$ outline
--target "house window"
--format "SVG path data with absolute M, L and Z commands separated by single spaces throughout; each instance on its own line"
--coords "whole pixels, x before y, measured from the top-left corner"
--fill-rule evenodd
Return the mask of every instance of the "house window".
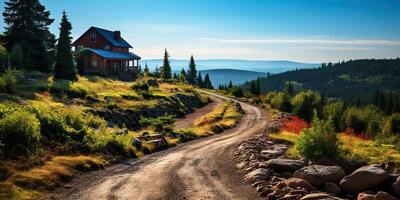
M 97 60 L 93 60 L 92 62 L 92 66 L 95 67 L 97 67 Z
M 97 32 L 93 31 L 90 36 L 91 43 L 92 42 L 96 42 L 96 33 Z
M 107 44 L 105 47 L 106 50 L 109 50 L 110 48 L 109 44 L 108 46 Z

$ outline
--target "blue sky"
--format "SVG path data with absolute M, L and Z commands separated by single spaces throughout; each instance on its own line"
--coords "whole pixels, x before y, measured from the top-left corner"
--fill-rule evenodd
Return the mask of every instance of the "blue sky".
M 141 55 L 143 59 L 161 58 L 164 48 L 168 48 L 172 59 L 187 59 L 192 53 L 198 59 L 240 59 L 263 60 L 289 60 L 307 62 L 338 61 L 350 59 L 365 58 L 392 58 L 400 56 L 400 0 L 279 0 L 273 1 L 263 0 L 113 0 L 41 0 L 56 20 L 50 29 L 57 36 L 62 10 L 66 9 L 73 27 L 72 36 L 76 38 L 92 25 L 112 30 L 122 30 L 122 36 L 134 46 L 134 52 Z M 3 31 L 4 23 L 1 19 L 0 30 Z M 5 7 L 1 6 L 1 13 Z M 5 0 L 0 0 L 3 5 Z

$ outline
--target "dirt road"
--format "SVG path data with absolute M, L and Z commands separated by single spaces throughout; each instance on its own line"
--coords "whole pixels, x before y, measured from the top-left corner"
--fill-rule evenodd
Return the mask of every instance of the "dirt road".
M 231 160 L 230 161 L 231 151 L 239 141 L 256 133 L 266 125 L 267 121 L 265 113 L 258 108 L 241 102 L 241 104 L 246 113 L 237 127 L 227 131 L 222 134 L 189 142 L 167 150 L 150 155 L 138 160 L 130 161 L 112 166 L 107 169 L 83 175 L 75 179 L 66 186 L 61 187 L 54 191 L 53 196 L 56 199 L 92 199 L 94 200 L 113 199 L 152 200 L 165 199 L 193 199 L 197 200 L 206 199 L 259 199 L 256 191 L 242 182 L 242 175 L 237 173 Z M 219 99 L 227 99 L 218 95 L 210 94 Z

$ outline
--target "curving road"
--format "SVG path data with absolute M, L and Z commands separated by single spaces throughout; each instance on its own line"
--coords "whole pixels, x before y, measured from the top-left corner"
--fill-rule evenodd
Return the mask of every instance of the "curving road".
M 225 132 L 222 134 L 200 139 L 176 146 L 167 150 L 149 155 L 141 159 L 130 161 L 112 166 L 103 170 L 83 175 L 75 179 L 67 185 L 56 189 L 52 195 L 53 199 L 91 199 L 95 200 L 110 199 L 154 200 L 163 199 L 193 199 L 197 200 L 206 199 L 257 199 L 259 198 L 255 190 L 243 183 L 241 174 L 237 173 L 233 163 L 230 158 L 232 150 L 237 143 L 261 130 L 267 123 L 266 114 L 258 108 L 241 102 L 241 104 L 246 113 L 238 126 Z M 206 92 L 208 94 L 220 99 L 229 100 L 228 98 Z

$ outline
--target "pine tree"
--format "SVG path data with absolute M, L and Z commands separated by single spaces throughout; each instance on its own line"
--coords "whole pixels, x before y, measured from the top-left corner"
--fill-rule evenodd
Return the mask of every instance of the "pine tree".
M 4 4 L 6 4 L 3 14 L 5 23 L 6 24 L 4 38 L 6 42 L 6 47 L 9 51 L 17 44 L 21 45 L 23 53 L 23 62 L 24 68 L 34 69 L 40 71 L 51 72 L 55 53 L 55 37 L 49 32 L 49 27 L 53 22 L 54 20 L 49 18 L 51 13 L 42 5 L 40 4 L 39 0 L 10 0 Z
M 204 85 L 202 77 L 201 72 L 199 72 L 197 78 L 197 86 L 201 88 L 204 88 Z
M 208 73 L 207 73 L 204 79 L 204 84 L 203 82 L 204 88 L 210 89 L 213 89 L 213 85 L 212 84 Z
M 187 77 L 185 70 L 182 68 L 182 69 L 179 76 L 179 80 L 181 83 L 185 83 L 187 80 L 186 76 Z
M 145 63 L 144 74 L 148 74 L 149 73 L 149 69 L 147 63 Z
M 231 80 L 230 81 L 228 87 L 230 89 L 234 88 L 233 87 L 233 84 Z
M 174 80 L 178 80 L 178 75 L 175 73 L 173 73 L 173 78 Z
M 160 75 L 160 71 L 158 66 L 156 66 L 154 73 L 155 78 L 156 77 L 159 77 Z
M 161 71 L 161 78 L 166 79 L 171 79 L 172 74 L 171 73 L 171 68 L 169 60 L 169 53 L 168 55 L 167 49 L 165 49 L 164 56 L 163 65 Z
M 65 10 L 62 17 L 60 30 L 60 34 L 57 45 L 56 63 L 55 68 L 55 78 L 59 79 L 63 79 L 72 80 L 72 81 L 77 80 L 77 69 L 74 63 L 72 54 L 71 49 L 72 48 L 71 41 L 72 38 L 70 36 L 72 28 L 70 21 L 69 23 Z
M 22 46 L 18 43 L 17 43 L 11 48 L 10 57 L 10 61 L 11 67 L 15 69 L 19 69 L 23 68 L 24 63 L 24 59 Z
M 256 86 L 256 81 L 254 80 L 250 82 L 250 92 L 251 94 L 256 95 L 257 92 L 256 89 L 257 91 Z
M 197 82 L 197 74 L 196 65 L 194 60 L 193 55 L 192 55 L 189 62 L 189 68 L 187 72 L 187 82 L 190 84 L 195 85 Z

